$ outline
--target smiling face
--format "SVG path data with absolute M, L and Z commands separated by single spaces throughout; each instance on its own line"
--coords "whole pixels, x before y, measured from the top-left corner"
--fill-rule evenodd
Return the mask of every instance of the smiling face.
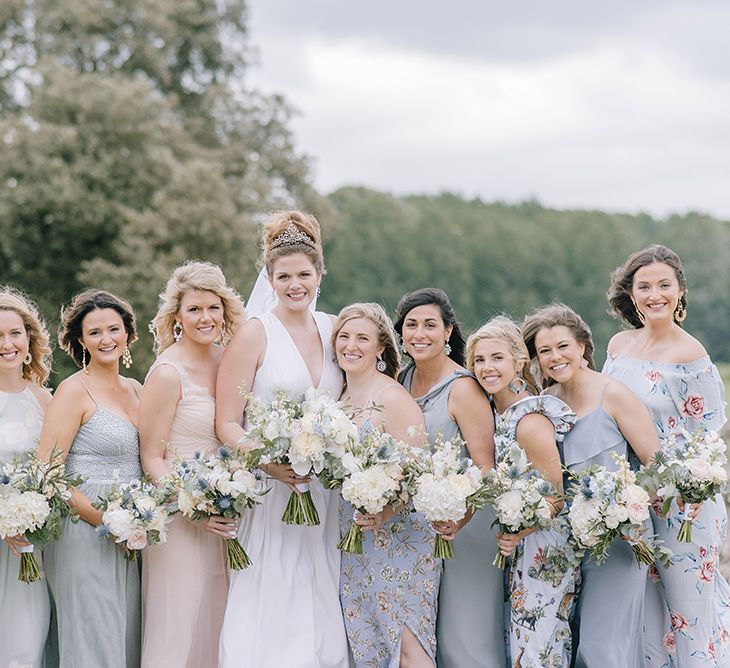
M 572 331 L 566 326 L 560 325 L 549 328 L 540 329 L 535 336 L 535 348 L 542 375 L 559 383 L 570 381 L 584 366 L 584 358 L 585 346 L 577 341 Z
M 403 342 L 407 353 L 413 358 L 416 363 L 428 361 L 444 354 L 444 345 L 448 340 L 452 331 L 452 327 L 445 327 L 440 308 L 434 304 L 428 304 L 415 307 L 408 312 L 403 321 L 402 332 Z
M 384 348 L 379 342 L 378 329 L 375 323 L 368 318 L 361 317 L 347 320 L 342 326 L 337 334 L 335 341 L 335 351 L 338 364 L 346 374 L 359 374 L 374 369 L 379 355 L 383 352 Z
M 128 338 L 121 315 L 115 310 L 111 308 L 103 308 L 91 311 L 83 318 L 81 344 L 87 349 L 91 362 L 102 365 L 117 364 Z
M 521 369 L 516 362 L 512 354 L 511 347 L 507 342 L 496 339 L 481 339 L 476 342 L 474 349 L 474 373 L 479 384 L 491 395 L 495 395 L 508 388 L 509 384 L 518 374 Z
M 219 338 L 224 318 L 224 310 L 222 301 L 219 296 L 212 292 L 200 290 L 189 290 L 183 294 L 176 320 L 181 324 L 183 331 L 183 339 L 204 345 L 211 344 Z
M 634 274 L 631 292 L 631 296 L 638 310 L 646 321 L 652 321 L 673 320 L 674 312 L 682 295 L 677 277 L 673 268 L 662 262 L 654 262 L 638 269 Z
M 321 277 L 317 272 L 313 263 L 308 256 L 302 253 L 295 253 L 280 257 L 274 262 L 270 279 L 272 287 L 279 301 L 284 307 L 294 310 L 300 310 L 308 308 L 315 296 Z
M 24 322 L 19 314 L 11 310 L 0 310 L 0 370 L 5 371 L 16 371 L 22 374 L 22 367 L 28 355 L 30 343 Z

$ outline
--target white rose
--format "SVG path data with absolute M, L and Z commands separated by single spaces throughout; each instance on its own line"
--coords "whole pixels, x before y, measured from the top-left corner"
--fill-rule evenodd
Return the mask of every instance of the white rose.
M 103 522 L 107 525 L 111 534 L 118 538 L 117 542 L 122 542 L 130 535 L 133 525 L 131 513 L 127 510 L 121 508 L 105 512 L 102 517 Z
M 512 529 L 518 530 L 521 523 L 522 495 L 518 490 L 511 490 L 502 494 L 496 499 L 495 506 L 496 514 L 500 522 Z
M 649 505 L 650 499 L 648 493 L 642 488 L 637 485 L 630 485 L 623 490 L 621 497 L 621 503 L 625 504 L 627 511 L 629 520 L 634 524 L 642 524 L 649 516 Z
M 713 467 L 709 462 L 703 459 L 694 458 L 687 461 L 687 467 L 691 475 L 696 479 L 702 481 L 710 481 L 713 477 Z
M 613 530 L 628 519 L 628 511 L 626 507 L 615 503 L 608 506 L 604 519 L 605 526 Z

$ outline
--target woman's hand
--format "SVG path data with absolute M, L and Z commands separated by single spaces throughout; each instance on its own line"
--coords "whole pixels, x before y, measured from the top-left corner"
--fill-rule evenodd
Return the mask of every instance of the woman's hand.
M 193 522 L 198 527 L 224 539 L 236 538 L 238 530 L 238 518 L 228 518 L 218 515 L 214 515 L 202 520 L 198 520 Z
M 394 510 L 390 504 L 385 509 L 378 513 L 374 514 L 363 514 L 356 512 L 354 516 L 354 521 L 361 526 L 363 530 L 376 530 L 380 528 L 392 518 L 398 511 Z
M 690 511 L 687 518 L 691 521 L 694 521 L 699 515 L 703 504 L 701 503 L 696 503 L 690 504 Z M 683 499 L 677 497 L 677 504 L 679 509 L 681 513 L 684 513 L 686 505 Z
M 300 476 L 296 474 L 290 465 L 285 464 L 269 463 L 258 467 L 267 475 L 287 485 L 293 491 L 299 493 L 295 485 L 310 482 L 312 475 Z
M 24 535 L 18 535 L 13 537 L 7 537 L 3 540 L 8 546 L 11 551 L 15 556 L 20 557 L 21 555 L 20 548 L 28 547 L 32 544 L 25 539 Z
M 521 540 L 526 536 L 536 531 L 536 528 L 528 528 L 516 533 L 507 533 L 501 532 L 497 534 L 497 541 L 500 552 L 505 556 L 510 556 L 514 551 Z
M 469 522 L 473 515 L 473 511 L 468 511 L 463 519 L 458 522 L 449 521 L 441 522 L 433 522 L 432 527 L 445 541 L 453 541 L 459 530 Z

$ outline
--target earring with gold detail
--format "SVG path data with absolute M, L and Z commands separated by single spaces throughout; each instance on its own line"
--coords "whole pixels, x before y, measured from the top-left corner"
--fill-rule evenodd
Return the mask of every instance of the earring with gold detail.
M 676 322 L 680 323 L 684 321 L 686 317 L 686 310 L 683 305 L 680 298 L 674 312 L 674 318 Z
M 82 368 L 84 373 L 88 375 L 88 370 L 86 360 L 86 349 L 82 344 Z
M 644 314 L 640 311 L 635 301 L 633 299 L 631 300 L 635 310 L 637 316 L 642 325 L 646 324 L 645 323 L 645 318 Z
M 133 360 L 129 348 L 127 344 L 125 344 L 122 355 L 122 363 L 127 370 L 132 366 Z

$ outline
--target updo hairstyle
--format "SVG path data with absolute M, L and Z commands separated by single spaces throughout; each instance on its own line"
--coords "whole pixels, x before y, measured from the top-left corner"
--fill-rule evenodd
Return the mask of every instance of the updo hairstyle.
M 273 267 L 276 260 L 282 257 L 299 253 L 306 255 L 310 259 L 318 274 L 323 274 L 325 270 L 321 240 L 321 233 L 319 223 L 313 215 L 294 210 L 273 212 L 263 227 L 262 236 L 262 256 L 261 261 L 266 268 L 270 278 L 273 273 Z

